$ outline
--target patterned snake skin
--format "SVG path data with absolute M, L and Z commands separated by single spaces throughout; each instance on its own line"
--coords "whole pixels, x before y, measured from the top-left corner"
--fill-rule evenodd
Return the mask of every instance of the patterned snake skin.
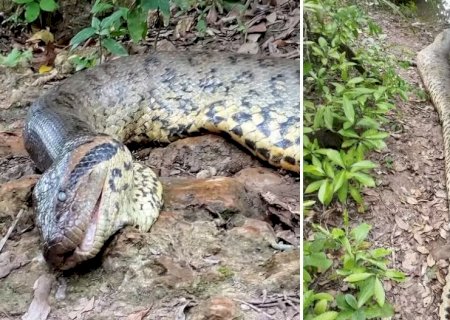
M 40 170 L 45 171 L 35 188 L 33 195 L 37 223 L 44 245 L 44 255 L 49 263 L 57 268 L 68 269 L 96 255 L 109 237 L 126 224 L 136 225 L 143 230 L 148 230 L 158 216 L 161 205 L 162 186 L 150 169 L 132 161 L 130 153 L 124 144 L 132 142 L 157 142 L 168 143 L 180 138 L 204 132 L 225 134 L 255 155 L 274 166 L 296 172 L 300 171 L 300 73 L 298 61 L 279 59 L 259 58 L 243 55 L 216 53 L 181 53 L 167 52 L 119 59 L 73 76 L 39 98 L 31 107 L 26 120 L 24 135 L 26 148 Z
M 450 53 L 450 29 L 447 29 L 438 35 L 433 43 L 428 46 L 418 53 L 417 60 L 417 66 L 423 82 L 430 95 L 434 105 L 438 112 L 442 125 L 445 154 L 445 164 L 447 192 L 450 192 L 450 67 L 449 63 Z M 450 269 L 446 279 L 446 284 L 443 289 L 442 297 L 442 301 L 439 312 L 439 317 L 441 320 L 450 319 Z

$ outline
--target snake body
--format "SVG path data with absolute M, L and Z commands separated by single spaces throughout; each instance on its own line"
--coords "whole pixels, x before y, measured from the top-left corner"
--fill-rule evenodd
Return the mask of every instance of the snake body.
M 431 97 L 433 103 L 438 112 L 442 126 L 444 144 L 445 160 L 446 182 L 447 192 L 450 192 L 450 66 L 449 62 L 450 54 L 450 28 L 442 32 L 435 38 L 434 42 L 419 52 L 417 58 L 417 65 L 420 75 L 425 86 Z M 442 301 L 439 310 L 439 317 L 441 320 L 450 319 L 450 269 L 443 289 L 442 296 Z
M 222 133 L 234 140 L 258 157 L 274 166 L 297 172 L 300 168 L 300 76 L 299 63 L 293 60 L 275 59 L 223 53 L 198 53 L 165 52 L 122 58 L 76 74 L 45 93 L 32 104 L 27 116 L 24 132 L 25 146 L 38 168 L 44 172 L 32 193 L 37 223 L 42 239 L 44 255 L 47 261 L 56 268 L 68 269 L 96 255 L 108 238 L 123 226 L 129 224 L 148 231 L 158 216 L 162 203 L 162 187 L 152 170 L 134 161 L 125 144 L 133 142 L 149 142 L 168 143 L 180 138 L 204 132 Z

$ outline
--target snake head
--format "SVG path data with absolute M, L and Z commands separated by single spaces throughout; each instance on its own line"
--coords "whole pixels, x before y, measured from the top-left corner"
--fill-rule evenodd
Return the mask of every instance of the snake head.
M 124 201 L 128 201 L 129 195 L 132 185 L 133 174 L 131 170 L 132 162 L 131 154 L 125 146 L 110 137 L 99 136 L 84 144 L 64 153 L 62 157 L 54 162 L 50 168 L 44 173 L 34 189 L 33 196 L 36 215 L 36 222 L 41 234 L 44 245 L 44 258 L 55 268 L 65 270 L 73 267 L 77 264 L 93 257 L 100 251 L 105 241 L 123 225 L 118 216 L 122 208 Z M 128 174 L 122 172 L 128 168 L 131 172 Z

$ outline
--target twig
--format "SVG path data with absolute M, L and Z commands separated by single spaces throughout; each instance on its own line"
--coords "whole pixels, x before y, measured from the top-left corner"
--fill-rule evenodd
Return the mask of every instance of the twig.
M 247 306 L 256 311 L 259 313 L 261 313 L 270 319 L 276 319 L 270 315 L 262 310 L 251 304 L 239 299 L 233 298 L 233 300 L 246 305 Z
M 17 215 L 15 219 L 10 227 L 7 232 L 5 236 L 1 239 L 0 244 L 0 253 L 2 250 L 4 245 L 14 229 L 18 221 L 21 217 L 23 213 L 23 209 L 21 209 Z

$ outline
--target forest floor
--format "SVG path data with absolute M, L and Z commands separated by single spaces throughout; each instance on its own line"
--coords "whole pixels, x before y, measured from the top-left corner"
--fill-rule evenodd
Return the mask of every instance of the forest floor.
M 67 63 L 68 49 L 66 45 L 45 46 L 40 39 L 30 40 L 37 32 L 22 26 L 4 23 L 0 29 L 0 53 L 7 54 L 13 47 L 34 49 L 31 64 L 12 68 L 0 67 L 0 240 L 0 267 L 0 319 L 287 319 L 299 319 L 299 242 L 300 200 L 298 176 L 267 167 L 220 136 L 208 135 L 181 140 L 166 146 L 140 148 L 133 151 L 137 159 L 153 168 L 160 176 L 164 186 L 165 204 L 158 220 L 149 233 L 142 233 L 129 226 L 113 237 L 102 254 L 84 268 L 62 273 L 50 269 L 43 259 L 38 231 L 35 225 L 30 194 L 39 174 L 23 147 L 21 132 L 28 107 L 43 92 L 71 74 Z M 185 14 L 172 19 L 168 27 L 151 31 L 142 45 L 124 43 L 131 52 L 150 52 L 156 41 L 158 50 L 206 50 L 256 53 L 298 59 L 300 40 L 298 1 L 278 0 L 267 4 L 251 5 L 243 20 L 248 31 L 246 38 L 238 29 L 236 13 L 219 14 L 215 11 L 208 16 L 209 26 L 204 36 L 198 33 L 192 16 Z M 43 62 L 52 64 L 54 70 L 43 74 L 37 72 Z M 91 42 L 83 50 L 89 50 L 96 42 Z
M 411 65 L 405 69 L 399 67 L 398 72 L 414 88 L 407 101 L 396 101 L 396 108 L 389 116 L 390 136 L 387 141 L 387 148 L 380 152 L 372 155 L 371 159 L 380 165 L 375 169 L 377 188 L 364 190 L 364 198 L 368 208 L 364 214 L 351 213 L 352 225 L 366 222 L 372 225 L 371 240 L 375 246 L 392 249 L 391 268 L 397 268 L 406 273 L 407 279 L 403 284 L 385 280 L 386 297 L 394 305 L 395 311 L 394 319 L 439 319 L 438 314 L 442 290 L 448 270 L 450 254 L 449 231 L 449 216 L 445 180 L 443 142 L 439 118 L 430 100 L 421 98 L 419 92 L 424 89 L 415 63 L 417 53 L 432 42 L 443 26 L 426 24 L 415 18 L 404 18 L 389 11 L 372 8 L 367 13 L 382 29 L 382 33 L 386 36 L 382 44 L 387 54 L 395 57 L 399 63 L 407 61 Z M 336 206 L 324 212 L 317 212 L 323 225 L 334 226 L 341 225 L 340 208 Z M 327 286 L 324 280 L 323 286 Z

